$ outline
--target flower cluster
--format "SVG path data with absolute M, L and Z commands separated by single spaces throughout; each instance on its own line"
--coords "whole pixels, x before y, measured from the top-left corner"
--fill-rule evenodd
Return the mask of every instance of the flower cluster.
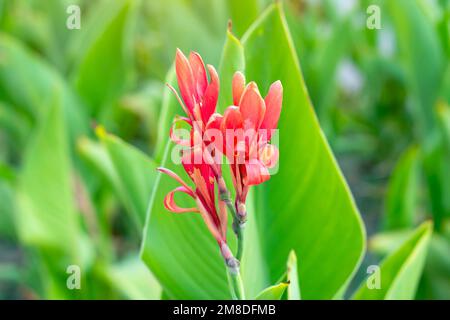
M 170 131 L 171 140 L 182 147 L 181 163 L 195 186 L 193 189 L 175 173 L 165 168 L 158 169 L 179 182 L 180 186 L 168 193 L 163 203 L 167 209 L 175 213 L 196 212 L 200 214 L 209 230 L 219 244 L 223 256 L 228 267 L 238 268 L 241 252 L 236 255 L 239 259 L 235 259 L 227 244 L 227 208 L 231 211 L 233 218 L 233 229 L 238 238 L 246 220 L 246 199 L 250 186 L 259 184 L 270 178 L 269 169 L 278 162 L 278 149 L 269 142 L 277 126 L 282 104 L 282 86 L 280 81 L 273 82 L 266 97 L 262 98 L 255 82 L 246 83 L 244 75 L 237 71 L 232 80 L 232 105 L 228 106 L 223 115 L 216 112 L 219 90 L 219 77 L 214 67 L 210 65 L 205 66 L 199 54 L 192 51 L 188 58 L 178 49 L 175 61 L 177 80 L 181 97 L 174 88 L 168 85 L 176 96 L 186 115 L 176 117 L 174 123 L 183 122 L 189 127 L 188 136 L 183 138 L 172 127 Z M 233 204 L 222 173 L 222 158 L 226 158 L 230 166 L 236 198 Z M 183 193 L 194 199 L 196 206 L 191 208 L 183 208 L 177 205 L 174 198 L 176 193 Z

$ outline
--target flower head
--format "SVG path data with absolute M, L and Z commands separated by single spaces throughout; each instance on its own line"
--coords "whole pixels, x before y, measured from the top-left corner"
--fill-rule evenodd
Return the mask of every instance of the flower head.
M 238 72 L 234 74 L 232 85 L 233 101 L 234 105 L 227 108 L 222 119 L 221 128 L 224 138 L 224 152 L 231 163 L 234 184 L 237 192 L 238 200 L 244 203 L 249 186 L 259 184 L 269 179 L 270 175 L 268 169 L 274 166 L 278 159 L 278 149 L 269 143 L 273 133 L 277 126 L 281 110 L 283 89 L 280 81 L 276 81 L 271 85 L 267 96 L 263 99 L 255 82 L 245 85 L 245 79 L 242 73 Z
M 181 163 L 194 184 L 196 189 L 193 189 L 187 184 L 175 173 L 165 168 L 159 168 L 159 170 L 177 180 L 181 185 L 167 194 L 164 201 L 165 208 L 175 213 L 196 212 L 201 214 L 209 230 L 220 244 L 226 242 L 226 236 L 227 218 L 226 211 L 216 209 L 215 190 L 214 180 L 220 167 L 213 163 L 207 163 L 204 159 L 203 150 L 207 141 L 202 140 L 206 128 L 218 127 L 219 116 L 215 113 L 219 90 L 219 81 L 217 73 L 213 66 L 207 65 L 211 81 L 208 81 L 206 70 L 201 56 L 195 52 L 191 52 L 188 59 L 181 51 L 177 50 L 175 61 L 177 80 L 182 99 L 180 99 L 175 89 L 169 86 L 176 96 L 187 117 L 178 116 L 173 123 L 182 121 L 190 125 L 190 135 L 189 139 L 183 139 L 176 135 L 171 127 L 170 136 L 175 143 L 187 147 L 183 152 Z M 173 196 L 178 192 L 184 193 L 195 200 L 196 207 L 188 208 L 178 207 Z

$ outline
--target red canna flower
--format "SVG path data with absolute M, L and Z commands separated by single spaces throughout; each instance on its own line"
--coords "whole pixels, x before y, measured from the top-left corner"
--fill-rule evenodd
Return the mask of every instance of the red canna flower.
M 256 83 L 250 82 L 246 87 L 244 75 L 238 72 L 234 74 L 232 85 L 233 101 L 234 105 L 227 108 L 221 122 L 221 129 L 223 133 L 225 142 L 223 151 L 231 163 L 234 186 L 236 190 L 236 198 L 237 207 L 245 202 L 249 186 L 259 184 L 269 179 L 270 175 L 268 169 L 274 166 L 278 160 L 278 149 L 269 143 L 273 133 L 277 126 L 281 110 L 283 89 L 280 81 L 276 81 L 271 85 L 267 95 L 264 100 L 260 94 Z
M 175 134 L 172 127 L 170 134 L 172 141 L 187 148 L 183 150 L 181 162 L 185 170 L 195 185 L 195 190 L 188 186 L 180 177 L 170 170 L 163 168 L 157 169 L 178 181 L 181 185 L 167 194 L 164 201 L 165 208 L 175 213 L 196 212 L 201 214 L 209 230 L 220 245 L 222 250 L 226 241 L 227 216 L 225 207 L 220 207 L 218 212 L 216 208 L 214 181 L 221 167 L 214 163 L 206 163 L 203 151 L 206 141 L 202 140 L 206 128 L 219 128 L 221 116 L 215 113 L 219 89 L 219 81 L 218 76 L 213 66 L 207 65 L 211 81 L 208 82 L 205 66 L 199 54 L 192 52 L 187 59 L 181 51 L 177 50 L 175 62 L 177 79 L 182 99 L 180 99 L 175 89 L 169 86 L 177 97 L 187 117 L 177 117 L 174 122 L 183 121 L 191 126 L 189 139 L 182 139 Z M 185 193 L 194 199 L 197 207 L 189 208 L 181 208 L 175 203 L 174 196 L 178 192 Z
M 208 79 L 204 63 L 200 55 L 195 52 L 190 52 L 189 59 L 177 48 L 175 61 L 177 80 L 182 99 L 179 98 L 178 94 L 174 88 L 168 85 L 170 89 L 174 92 L 187 117 L 177 117 L 174 122 L 183 121 L 187 123 L 192 127 L 191 140 L 181 139 L 175 135 L 172 129 L 170 134 L 171 138 L 175 143 L 186 146 L 191 146 L 195 130 L 199 131 L 201 138 L 207 128 L 215 125 L 216 119 L 219 115 L 215 114 L 219 91 L 219 78 L 214 67 L 210 65 L 206 65 L 210 76 L 210 82 Z

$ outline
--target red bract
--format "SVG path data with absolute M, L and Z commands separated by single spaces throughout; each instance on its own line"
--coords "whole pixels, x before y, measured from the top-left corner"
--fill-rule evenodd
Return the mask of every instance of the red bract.
M 221 126 L 225 142 L 224 152 L 230 161 L 233 174 L 233 182 L 236 189 L 238 202 L 245 203 L 249 186 L 259 184 L 270 178 L 268 169 L 274 166 L 278 159 L 278 149 L 269 143 L 273 133 L 277 126 L 281 110 L 283 89 L 280 81 L 276 81 L 271 85 L 267 95 L 264 100 L 260 94 L 256 83 L 251 82 L 245 87 L 245 79 L 242 73 L 238 72 L 234 75 L 232 86 L 234 106 L 228 107 L 224 114 Z

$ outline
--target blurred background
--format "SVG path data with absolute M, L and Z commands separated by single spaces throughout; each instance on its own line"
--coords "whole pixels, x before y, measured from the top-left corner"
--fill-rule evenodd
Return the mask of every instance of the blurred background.
M 160 298 L 161 291 L 155 290 L 155 280 L 138 258 L 147 194 L 134 195 L 139 198 L 132 202 L 122 194 L 130 187 L 114 171 L 117 150 L 126 149 L 139 161 L 145 154 L 151 156 L 168 134 L 157 129 L 167 91 L 165 84 L 172 76 L 171 68 L 176 48 L 198 51 L 207 63 L 219 66 L 228 20 L 232 20 L 233 33 L 239 38 L 270 2 L 266 0 L 165 0 L 105 0 L 101 1 L 75 0 L 0 0 L 0 299 L 105 298 Z M 369 251 L 355 279 L 357 284 L 365 277 L 367 265 L 376 263 L 411 230 L 425 219 L 433 219 L 435 228 L 417 298 L 450 300 L 450 221 L 450 0 L 395 0 L 391 1 L 323 0 L 283 0 L 288 23 L 311 99 L 325 134 L 355 197 L 369 236 Z M 59 267 L 74 259 L 90 271 L 85 276 L 86 290 L 68 292 L 65 288 L 67 275 Z M 80 8 L 81 29 L 67 29 L 68 7 L 75 4 Z M 368 8 L 374 4 L 380 7 L 381 29 L 367 28 Z

